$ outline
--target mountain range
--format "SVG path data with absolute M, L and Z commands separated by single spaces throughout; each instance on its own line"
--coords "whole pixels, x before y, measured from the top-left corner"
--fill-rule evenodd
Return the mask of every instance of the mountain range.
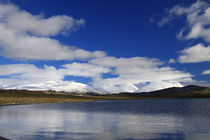
M 31 90 L 9 89 L 0 89 L 0 105 L 26 104 L 39 103 L 53 103 L 74 102 L 84 102 L 88 101 L 107 100 L 124 100 L 131 99 L 129 100 L 144 99 L 166 98 L 210 98 L 210 88 L 206 87 L 203 87 L 191 85 L 190 86 L 182 87 L 176 87 L 160 90 L 149 92 L 130 93 L 128 92 L 107 94 L 89 90 L 83 90 L 81 91 L 80 89 L 69 92 L 63 91 L 47 90 Z
M 134 93 L 124 92 L 115 94 L 115 95 L 120 96 L 138 96 L 143 97 L 160 98 L 186 98 L 203 97 L 210 97 L 210 88 L 208 87 L 204 87 L 193 85 L 187 85 L 189 86 L 181 87 L 176 87 L 168 88 L 160 90 L 153 91 L 149 92 L 144 92 Z

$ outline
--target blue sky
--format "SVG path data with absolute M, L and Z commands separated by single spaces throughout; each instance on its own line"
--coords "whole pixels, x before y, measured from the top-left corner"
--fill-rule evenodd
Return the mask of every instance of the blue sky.
M 47 0 L 43 1 L 39 0 L 9 0 L 11 1 L 2 0 L 0 6 L 0 29 L 1 33 L 0 38 L 0 84 L 2 88 L 50 89 L 71 91 L 79 88 L 109 92 L 115 92 L 128 91 L 132 92 L 143 91 L 150 91 L 169 87 L 195 84 L 209 86 L 210 70 L 209 63 L 210 61 L 209 32 L 210 18 L 209 1 L 181 0 L 176 0 L 172 1 L 164 0 L 159 1 L 153 0 L 103 0 L 99 1 L 93 0 L 88 1 L 82 0 Z

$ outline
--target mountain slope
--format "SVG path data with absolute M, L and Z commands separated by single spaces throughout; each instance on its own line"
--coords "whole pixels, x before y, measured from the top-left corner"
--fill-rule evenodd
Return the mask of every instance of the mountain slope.
M 202 87 L 193 85 L 188 85 L 190 86 L 181 87 L 177 87 L 169 88 L 161 90 L 160 90 L 149 92 L 131 93 L 120 93 L 117 95 L 124 96 L 136 96 L 143 97 L 160 98 L 186 98 L 203 97 L 210 97 L 210 88 L 206 87 Z

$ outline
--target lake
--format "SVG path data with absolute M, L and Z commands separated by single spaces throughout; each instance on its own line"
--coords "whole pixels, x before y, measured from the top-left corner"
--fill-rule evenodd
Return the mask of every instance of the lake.
M 24 140 L 25 139 L 49 139 L 96 140 L 133 140 L 137 139 L 150 140 L 168 140 L 173 139 L 186 140 L 204 140 L 210 139 L 210 99 L 152 99 L 146 100 L 120 100 L 106 101 L 88 102 L 72 103 L 50 104 L 19 105 L 15 106 L 0 106 L 0 136 L 12 139 Z

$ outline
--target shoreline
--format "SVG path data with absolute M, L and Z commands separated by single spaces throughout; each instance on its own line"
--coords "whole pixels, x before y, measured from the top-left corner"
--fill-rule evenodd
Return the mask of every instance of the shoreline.
M 97 101 L 106 100 L 123 100 L 140 99 L 144 99 L 145 97 L 137 96 L 133 96 L 111 95 L 98 95 L 100 94 L 95 95 L 91 95 L 79 93 L 68 93 L 52 91 L 38 91 L 20 90 L 0 90 L 0 106 L 20 105 L 29 104 L 49 103 L 62 103 L 81 102 Z M 145 98 L 149 99 L 151 97 L 147 97 Z
M 89 97 L 87 98 L 89 99 L 83 100 L 75 99 L 77 100 L 72 99 L 69 101 L 65 101 L 61 102 L 63 101 L 55 102 L 50 102 L 46 101 L 45 103 L 45 101 L 41 102 L 35 102 L 19 103 L 3 103 L 3 105 L 0 101 L 0 107 L 3 106 L 7 106 L 22 105 L 40 104 L 49 104 L 53 103 L 57 104 L 64 103 L 69 103 L 84 102 L 91 102 L 102 101 L 117 100 L 134 100 L 149 99 L 161 99 L 159 98 L 136 98 L 130 97 L 132 98 L 128 97 L 117 97 L 103 96 L 99 96 L 97 97 L 93 96 L 93 98 Z
M 85 95 L 81 95 L 83 96 L 78 95 L 74 95 L 70 94 L 66 95 L 66 94 L 45 94 L 36 94 L 32 95 L 28 94 L 20 95 L 7 95 L 1 96 L 1 92 L 0 95 L 0 106 L 4 106 L 19 105 L 31 104 L 50 103 L 63 103 L 82 102 L 98 101 L 107 100 L 128 100 L 135 99 L 139 99 L 141 98 L 122 96 L 100 95 L 101 96 Z
M 17 103 L 17 104 L 10 104 L 8 103 L 8 104 L 0 104 L 0 108 L 1 106 L 16 106 L 16 105 L 34 105 L 34 104 L 61 104 L 61 103 L 76 103 L 76 102 L 94 102 L 94 101 L 72 101 L 72 102 L 41 102 L 41 103 L 25 103 L 25 104 Z M 103 101 L 103 100 L 95 100 L 95 101 Z M 105 101 L 105 100 L 104 101 Z M 1 140 L 1 139 L 0 139 Z
M 201 98 L 197 97 L 199 98 L 190 97 L 186 98 L 186 97 L 184 98 L 122 98 L 118 99 L 120 98 L 116 99 L 118 98 L 112 99 L 106 99 L 90 100 L 75 101 L 63 102 L 42 102 L 38 103 L 34 102 L 28 103 L 21 103 L 13 104 L 15 103 L 11 104 L 10 103 L 2 104 L 0 102 L 0 107 L 5 106 L 11 106 L 24 105 L 28 105 L 43 104 L 58 104 L 67 103 L 71 103 L 86 102 L 92 102 L 103 101 L 118 100 L 151 100 L 166 99 L 164 100 L 171 99 L 181 99 L 179 100 L 184 99 L 207 99 L 202 97 Z
M 87 93 L 88 94 L 82 93 L 70 93 L 55 91 L 41 91 L 19 90 L 8 90 L 0 89 L 0 106 L 20 105 L 29 104 L 51 103 L 61 103 L 82 102 L 96 101 L 109 100 L 130 100 L 151 99 L 170 99 L 175 98 L 179 99 L 184 98 L 210 98 L 210 88 L 197 87 L 193 86 L 190 86 L 186 87 L 182 88 L 184 89 L 171 88 L 152 92 L 142 93 L 127 93 L 111 94 L 107 94 Z

